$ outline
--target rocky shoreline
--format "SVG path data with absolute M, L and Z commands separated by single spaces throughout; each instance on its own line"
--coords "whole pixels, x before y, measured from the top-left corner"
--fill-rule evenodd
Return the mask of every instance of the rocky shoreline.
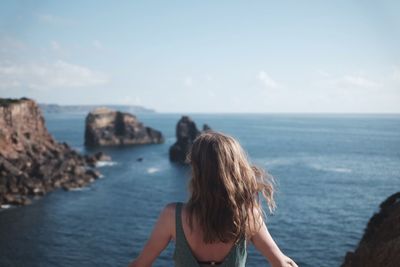
M 0 99 L 0 206 L 8 204 L 17 205 L 23 205 L 30 204 L 33 197 L 40 196 L 59 188 L 68 190 L 85 186 L 99 178 L 101 174 L 94 168 L 97 161 L 110 159 L 102 153 L 90 156 L 84 156 L 72 149 L 68 144 L 56 142 L 45 127 L 45 122 L 40 109 L 34 101 L 26 98 L 20 99 Z

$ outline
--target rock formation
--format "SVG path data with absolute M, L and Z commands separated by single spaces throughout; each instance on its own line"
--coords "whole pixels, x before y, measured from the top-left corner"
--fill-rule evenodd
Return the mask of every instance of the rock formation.
M 164 143 L 164 138 L 161 132 L 149 127 L 145 127 L 135 116 L 130 114 L 112 110 L 105 108 L 99 108 L 89 113 L 86 118 L 85 139 L 85 145 L 90 147 L 97 146 L 129 145 L 141 144 Z
M 67 189 L 81 187 L 93 181 L 100 176 L 100 173 L 88 167 L 86 159 L 90 157 L 85 157 L 79 154 L 65 143 L 60 144 L 55 141 L 46 129 L 44 119 L 38 106 L 34 101 L 24 98 L 20 99 L 0 99 L 0 206 L 3 204 L 13 204 L 18 205 L 30 203 L 30 196 L 41 195 L 60 187 Z
M 395 267 L 400 266 L 400 192 L 397 192 L 385 200 L 380 206 L 380 211 L 374 215 L 370 220 L 363 236 L 355 252 L 348 252 L 341 267 Z
M 187 116 L 183 116 L 178 122 L 176 128 L 176 136 L 177 140 L 170 148 L 169 153 L 169 157 L 171 161 L 181 163 L 186 163 L 186 158 L 188 153 L 191 148 L 192 144 L 195 139 L 201 132 L 197 128 L 195 123 Z M 203 131 L 210 130 L 212 129 L 205 123 L 203 126 Z

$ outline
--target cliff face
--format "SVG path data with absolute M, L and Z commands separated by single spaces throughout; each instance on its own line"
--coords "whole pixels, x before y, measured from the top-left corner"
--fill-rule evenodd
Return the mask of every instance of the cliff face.
M 195 139 L 201 132 L 197 128 L 196 124 L 187 116 L 183 116 L 178 122 L 176 128 L 176 136 L 177 140 L 170 148 L 169 153 L 169 157 L 171 161 L 185 164 L 187 155 L 191 148 L 192 144 Z M 212 130 L 206 123 L 203 127 L 203 131 Z
M 97 178 L 100 174 L 96 171 L 89 168 L 86 161 L 90 159 L 92 164 L 97 160 L 93 157 L 84 157 L 73 150 L 65 143 L 61 144 L 55 141 L 46 129 L 44 119 L 38 106 L 34 101 L 27 99 L 14 100 L 10 99 L 0 99 L 0 204 L 26 204 L 30 203 L 29 196 L 42 195 L 56 188 L 61 187 L 68 189 L 83 186 Z
M 400 266 L 400 192 L 394 194 L 384 201 L 380 206 L 380 211 L 374 215 L 370 220 L 363 236 L 358 246 L 354 252 L 348 252 L 341 267 L 395 267 Z
M 0 155 L 10 159 L 16 159 L 21 151 L 26 149 L 30 150 L 45 143 L 54 142 L 44 126 L 44 120 L 37 106 L 34 102 L 27 99 L 22 99 L 21 101 L 11 100 L 6 100 L 2 99 L 0 103 Z
M 86 118 L 85 139 L 85 145 L 90 146 L 102 146 L 125 145 L 146 144 L 161 143 L 165 142 L 161 132 L 149 127 L 146 127 L 132 114 L 115 111 L 105 108 L 100 108 L 89 113 Z

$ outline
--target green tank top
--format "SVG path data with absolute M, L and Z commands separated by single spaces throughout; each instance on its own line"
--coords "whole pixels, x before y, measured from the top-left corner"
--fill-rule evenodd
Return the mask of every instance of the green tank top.
M 176 240 L 175 249 L 174 253 L 173 258 L 175 262 L 175 267 L 197 267 L 201 266 L 197 260 L 194 256 L 190 248 L 184 233 L 182 225 L 181 215 L 182 207 L 182 203 L 177 203 L 176 206 L 175 217 L 176 215 Z M 230 251 L 221 264 L 217 264 L 216 266 L 223 267 L 244 267 L 246 261 L 247 255 L 246 246 L 246 242 L 245 238 L 242 238 L 234 245 Z

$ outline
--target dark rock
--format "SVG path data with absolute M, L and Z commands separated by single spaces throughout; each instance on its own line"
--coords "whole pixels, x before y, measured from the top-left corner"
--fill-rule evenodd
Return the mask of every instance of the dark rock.
M 0 170 L 5 172 L 13 176 L 17 176 L 21 174 L 21 171 L 11 163 L 4 158 L 1 158 L 0 156 Z
M 86 164 L 87 164 L 92 167 L 95 167 L 96 165 L 97 160 L 95 156 L 93 155 L 85 155 L 85 160 Z
M 400 192 L 394 194 L 384 201 L 380 206 L 380 211 L 372 216 L 368 224 L 363 237 L 355 251 L 347 253 L 342 267 L 376 267 L 380 266 L 391 267 L 395 267 L 399 266 L 400 260 Z
M 90 176 L 91 177 L 95 178 L 96 179 L 100 177 L 101 177 L 101 173 L 97 171 L 92 169 L 87 169 L 89 170 L 86 170 L 85 174 Z
M 86 118 L 85 137 L 85 145 L 90 147 L 101 146 L 129 145 L 144 144 L 163 143 L 164 139 L 160 131 L 158 131 L 149 127 L 145 127 L 134 115 L 104 108 L 99 108 L 89 113 Z
M 195 123 L 187 116 L 183 116 L 178 122 L 176 128 L 176 134 L 177 140 L 170 148 L 169 153 L 169 157 L 171 161 L 181 163 L 187 163 L 186 161 L 187 155 L 191 148 L 192 144 L 195 139 L 201 132 L 197 128 Z M 209 130 L 211 129 L 206 123 L 203 127 L 203 130 Z
M 203 131 L 207 131 L 211 130 L 211 128 L 208 124 L 204 124 L 203 127 Z
M 97 161 L 111 161 L 111 157 L 102 152 L 98 152 L 94 155 Z

